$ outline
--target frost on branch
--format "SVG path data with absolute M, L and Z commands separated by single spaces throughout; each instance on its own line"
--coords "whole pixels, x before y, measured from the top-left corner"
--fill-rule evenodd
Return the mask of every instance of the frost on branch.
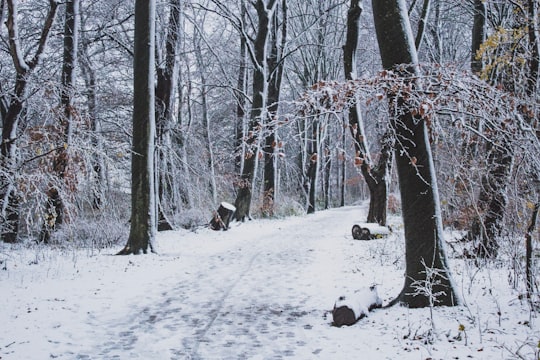
M 420 67 L 421 75 L 412 75 L 409 79 L 401 73 L 399 76 L 391 71 L 382 71 L 377 76 L 343 82 L 331 81 L 319 81 L 297 101 L 297 107 L 301 116 L 313 116 L 326 113 L 337 113 L 349 110 L 353 104 L 359 105 L 363 112 L 368 112 L 387 119 L 399 115 L 398 111 L 408 111 L 414 115 L 416 121 L 425 121 L 428 129 L 431 144 L 436 144 L 453 129 L 496 145 L 501 142 L 497 139 L 505 138 L 514 141 L 533 141 L 538 147 L 538 142 L 533 129 L 523 120 L 523 110 L 529 106 L 523 100 L 488 84 L 467 72 L 439 66 L 425 65 Z M 406 103 L 399 106 L 389 106 L 389 99 L 401 99 Z M 404 150 L 415 144 L 400 144 Z M 410 86 L 413 76 L 418 86 Z

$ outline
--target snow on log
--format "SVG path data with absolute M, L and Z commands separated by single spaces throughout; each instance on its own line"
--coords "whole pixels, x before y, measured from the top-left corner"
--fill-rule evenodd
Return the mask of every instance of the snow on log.
M 208 226 L 213 230 L 228 230 L 230 221 L 233 215 L 236 210 L 235 206 L 227 202 L 222 202 L 219 207 L 214 213 L 213 217 Z
M 390 234 L 392 230 L 388 227 L 382 226 L 376 223 L 361 223 L 353 225 L 352 230 L 352 235 L 355 240 L 370 240 L 374 239 L 381 238 Z
M 333 325 L 339 327 L 346 325 L 352 325 L 362 318 L 368 315 L 369 311 L 375 308 L 380 308 L 382 305 L 382 301 L 378 295 L 376 286 L 371 286 L 371 287 L 360 290 L 349 296 L 340 296 L 338 300 L 336 301 L 332 312 L 333 318 Z

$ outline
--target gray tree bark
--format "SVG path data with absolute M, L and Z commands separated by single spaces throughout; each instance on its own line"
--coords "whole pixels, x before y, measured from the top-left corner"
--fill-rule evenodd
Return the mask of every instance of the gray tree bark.
M 250 217 L 250 209 L 252 197 L 252 189 L 255 169 L 255 165 L 258 154 L 258 150 L 259 134 L 262 128 L 263 119 L 266 111 L 268 91 L 267 70 L 267 51 L 270 29 L 270 20 L 275 9 L 276 0 L 257 0 L 254 4 L 258 17 L 258 21 L 257 34 L 253 44 L 253 50 L 251 57 L 254 64 L 253 79 L 253 95 L 252 106 L 246 139 L 246 149 L 244 159 L 244 164 L 240 180 L 238 186 L 239 187 L 235 203 L 236 212 L 234 216 L 235 220 L 242 221 Z
M 483 68 L 483 64 L 481 56 L 478 56 L 478 51 L 481 45 L 484 41 L 486 36 L 485 33 L 486 29 L 486 20 L 487 14 L 485 0 L 474 0 L 474 8 L 472 36 L 471 53 L 471 69 L 474 73 L 479 74 Z
M 278 11 L 274 11 L 270 39 L 270 52 L 267 60 L 270 76 L 268 90 L 268 111 L 266 119 L 266 133 L 263 150 L 264 154 L 263 183 L 263 215 L 270 217 L 274 215 L 274 201 L 276 194 L 276 171 L 277 161 L 276 157 L 277 143 L 275 126 L 274 124 L 277 119 L 283 74 L 284 64 L 283 52 L 287 39 L 287 0 L 282 0 L 281 9 L 282 17 L 281 28 L 279 24 Z M 281 33 L 281 41 L 278 43 L 279 35 Z
M 384 136 L 381 154 L 378 164 L 374 164 L 371 158 L 367 141 L 367 137 L 365 133 L 363 119 L 358 106 L 355 101 L 350 108 L 348 114 L 349 127 L 353 140 L 355 151 L 354 157 L 356 166 L 359 167 L 368 187 L 370 195 L 370 202 L 367 220 L 369 222 L 375 222 L 386 226 L 387 214 L 388 182 L 390 175 L 393 158 L 392 153 L 391 142 L 385 140 L 390 136 Z M 344 62 L 345 78 L 353 81 L 356 77 L 356 55 L 357 49 L 359 20 L 362 12 L 362 5 L 360 0 L 351 0 L 350 8 L 348 12 L 346 41 L 344 47 Z
M 401 197 L 406 247 L 405 252 L 406 268 L 405 283 L 401 292 L 392 303 L 398 302 L 414 308 L 436 305 L 456 305 L 458 301 L 445 255 L 439 199 L 432 155 L 428 138 L 426 123 L 421 119 L 414 118 L 407 106 L 404 92 L 389 93 L 390 114 L 396 114 L 390 119 L 396 142 L 395 152 Z M 415 87 L 414 78 L 418 73 L 418 59 L 406 7 L 405 0 L 372 0 L 374 20 L 382 63 L 385 69 L 396 71 L 403 76 L 405 85 L 402 91 L 408 86 Z
M 156 232 L 156 213 L 154 167 L 154 139 L 156 131 L 155 118 L 155 82 L 154 78 L 155 64 L 155 0 L 136 0 L 135 7 L 134 71 L 134 93 L 133 126 L 131 204 L 131 220 L 129 237 L 126 246 L 117 254 L 121 255 L 146 253 L 150 250 L 154 252 L 153 244 Z

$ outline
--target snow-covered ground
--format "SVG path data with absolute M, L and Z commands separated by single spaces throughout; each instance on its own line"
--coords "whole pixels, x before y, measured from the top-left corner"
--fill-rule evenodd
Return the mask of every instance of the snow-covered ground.
M 61 250 L 44 247 L 23 248 L 0 244 L 0 359 L 366 359 L 539 359 L 540 321 L 508 283 L 513 270 L 494 264 L 480 271 L 469 260 L 455 259 L 449 247 L 449 255 L 455 281 L 459 287 L 466 305 L 450 308 L 435 308 L 432 315 L 429 308 L 412 310 L 397 306 L 375 310 L 351 327 L 331 327 L 333 304 L 339 297 L 376 284 L 381 298 L 387 303 L 399 292 L 403 283 L 403 242 L 398 219 L 392 219 L 395 233 L 386 238 L 369 241 L 352 240 L 351 228 L 355 221 L 365 218 L 364 207 L 347 207 L 317 213 L 313 215 L 276 220 L 256 220 L 240 224 L 234 223 L 229 231 L 219 232 L 203 229 L 196 232 L 174 231 L 158 234 L 159 255 L 113 256 L 120 248 L 100 252 L 89 250 Z

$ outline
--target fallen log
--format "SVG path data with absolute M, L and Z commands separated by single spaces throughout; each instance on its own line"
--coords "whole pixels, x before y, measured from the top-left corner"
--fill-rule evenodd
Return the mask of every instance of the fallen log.
M 376 286 L 371 286 L 371 287 L 360 290 L 349 296 L 340 296 L 334 305 L 332 313 L 333 317 L 333 326 L 340 327 L 344 325 L 350 326 L 354 324 L 363 317 L 366 317 L 371 310 L 382 307 L 382 301 L 378 295 Z

